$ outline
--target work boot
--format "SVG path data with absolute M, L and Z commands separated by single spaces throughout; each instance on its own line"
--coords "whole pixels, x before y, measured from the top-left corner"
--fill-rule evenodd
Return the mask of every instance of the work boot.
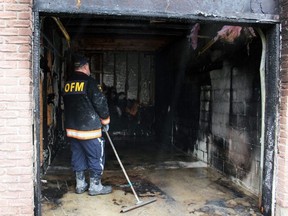
M 112 192 L 112 187 L 110 186 L 103 186 L 100 179 L 94 178 L 90 178 L 90 185 L 89 189 L 88 194 L 92 196 L 103 194 L 108 194 Z
M 88 189 L 88 185 L 85 180 L 85 175 L 84 171 L 79 171 L 81 172 L 76 172 L 76 188 L 75 192 L 78 194 L 82 194 L 83 193 Z

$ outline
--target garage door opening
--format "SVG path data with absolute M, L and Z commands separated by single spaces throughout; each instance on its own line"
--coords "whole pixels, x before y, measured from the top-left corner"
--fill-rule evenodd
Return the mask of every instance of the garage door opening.
M 260 67 L 264 60 L 261 56 L 262 52 L 262 43 L 258 28 L 253 27 L 220 23 L 199 23 L 185 20 L 144 18 L 132 19 L 128 17 L 89 17 L 61 15 L 60 17 L 48 16 L 41 16 L 40 75 L 40 112 L 41 116 L 40 149 L 43 189 L 42 193 L 49 201 L 49 188 L 46 181 L 58 181 L 59 176 L 72 180 L 70 165 L 70 148 L 65 136 L 63 113 L 64 109 L 61 93 L 65 79 L 72 70 L 72 55 L 77 52 L 85 54 L 89 59 L 91 67 L 91 75 L 99 82 L 108 100 L 111 118 L 110 133 L 123 161 L 125 167 L 138 173 L 142 170 L 170 170 L 188 168 L 194 168 L 198 177 L 202 175 L 201 168 L 213 168 L 215 175 L 222 174 L 256 197 L 261 196 L 261 187 L 263 160 L 263 146 L 261 146 L 262 115 L 261 111 L 261 84 Z M 111 172 L 117 170 L 121 171 L 107 142 L 106 172 L 111 174 L 106 181 L 119 188 L 124 187 L 124 180 L 115 181 L 121 173 L 112 175 Z M 159 188 L 155 189 L 150 185 L 155 193 L 150 196 L 164 195 Z M 137 182 L 137 174 L 132 174 L 132 178 Z M 61 190 L 60 195 L 67 192 L 68 184 L 66 189 Z

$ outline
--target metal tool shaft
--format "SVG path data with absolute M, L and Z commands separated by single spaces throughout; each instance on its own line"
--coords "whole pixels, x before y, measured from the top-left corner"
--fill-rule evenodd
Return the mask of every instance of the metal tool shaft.
M 142 200 L 141 202 L 131 182 L 123 165 L 119 157 L 117 152 L 111 139 L 110 136 L 106 130 L 105 131 L 105 132 L 110 143 L 112 148 L 119 163 L 126 178 L 128 182 L 128 183 L 130 186 L 137 201 L 137 204 L 142 202 Z

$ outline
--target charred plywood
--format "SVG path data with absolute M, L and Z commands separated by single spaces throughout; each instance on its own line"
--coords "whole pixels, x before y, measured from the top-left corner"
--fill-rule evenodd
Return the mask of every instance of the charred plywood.
M 139 66 L 138 67 L 139 61 L 139 57 L 138 53 L 134 52 L 133 52 L 129 54 L 128 55 L 128 62 L 129 64 L 127 66 L 127 83 L 129 87 L 127 91 L 127 98 L 134 99 L 136 99 L 137 101 L 138 93 L 139 74 L 138 70 Z
M 40 119 L 40 145 L 39 149 L 40 153 L 40 163 L 44 171 L 50 164 L 52 159 L 55 155 L 57 151 L 64 143 L 64 131 L 62 121 L 61 92 L 64 76 L 63 69 L 64 71 L 64 65 L 62 60 L 63 56 L 60 53 L 65 46 L 61 37 L 58 33 L 56 26 L 47 19 L 42 21 L 42 31 L 40 35 L 41 40 L 40 53 L 41 58 L 40 63 L 40 77 L 41 79 L 39 88 L 40 100 L 40 112 L 41 110 Z
M 92 37 L 88 37 L 83 38 L 83 37 L 79 40 L 76 39 L 78 44 L 73 46 L 79 47 L 81 51 L 89 52 L 100 51 L 136 51 L 138 50 L 151 52 L 152 51 L 156 51 L 164 46 L 168 43 L 172 41 L 165 37 L 148 38 L 148 37 L 141 38 L 137 37 L 131 38 L 127 37 L 128 32 L 124 33 L 125 37 L 120 38 L 115 36 L 115 32 L 111 31 L 111 35 L 109 36 L 106 35 L 104 36 L 97 35 L 97 33 Z M 71 35 L 75 34 L 78 30 L 76 29 L 72 29 L 68 26 L 67 28 L 71 34 Z M 87 31 L 82 34 L 87 35 Z M 139 35 L 139 29 L 138 32 Z
M 132 100 L 138 100 L 141 104 L 150 105 L 154 104 L 154 88 L 152 84 L 154 81 L 154 55 L 141 52 L 109 52 L 103 52 L 103 63 L 102 80 L 99 80 L 100 83 L 107 88 L 115 88 L 116 94 L 123 94 L 127 99 Z
M 155 56 L 151 53 L 140 52 L 112 51 L 106 51 L 104 52 L 98 52 L 90 55 L 91 61 L 91 73 L 103 87 L 103 91 L 107 97 L 110 110 L 111 119 L 113 119 L 113 123 L 111 125 L 111 130 L 113 134 L 130 135 L 137 135 L 152 134 L 151 126 L 153 123 L 154 113 L 153 109 L 154 103 L 154 69 L 154 60 Z

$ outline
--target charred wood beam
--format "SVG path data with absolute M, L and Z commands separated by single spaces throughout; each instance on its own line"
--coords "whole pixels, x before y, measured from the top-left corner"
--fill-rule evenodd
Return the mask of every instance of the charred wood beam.
M 137 35 L 158 36 L 182 36 L 185 34 L 187 34 L 188 28 L 184 31 L 167 30 L 168 29 L 162 30 L 149 30 L 144 28 L 134 29 L 120 28 L 122 29 L 116 28 L 110 28 L 110 26 L 108 26 L 101 28 L 96 28 L 92 26 L 88 26 L 90 27 L 85 27 L 85 29 L 80 29 L 77 27 L 75 28 L 67 27 L 67 30 L 72 37 L 81 33 L 81 35 L 100 35 L 98 34 L 105 35 L 113 34 L 116 35 L 133 35 L 137 36 Z
M 40 66 L 40 54 L 39 50 L 40 44 L 40 21 L 38 12 L 33 14 L 35 19 L 34 24 L 33 51 L 33 100 L 34 98 L 33 117 L 34 120 L 33 125 L 33 145 L 35 145 L 36 156 L 37 155 L 34 166 L 33 165 L 34 171 L 34 185 L 33 183 L 34 189 L 34 202 L 35 204 L 34 215 L 41 215 L 41 177 L 40 144 L 40 124 L 41 126 L 40 119 L 40 90 L 39 92 L 40 84 L 40 74 L 39 70 Z
M 279 103 L 279 90 L 278 86 L 279 80 L 279 51 L 275 55 L 275 50 L 280 50 L 280 43 L 279 38 L 280 30 L 279 25 L 277 25 L 267 31 L 267 40 L 268 42 L 267 47 L 268 54 L 267 52 L 266 85 L 266 102 L 265 127 L 268 129 L 265 131 L 265 135 L 264 158 L 265 156 L 264 165 L 262 185 L 262 198 L 261 209 L 264 216 L 271 216 L 273 211 L 273 194 L 274 168 L 274 164 L 275 146 L 277 142 L 277 124 L 278 120 L 277 116 Z
M 169 22 L 165 20 L 155 20 L 151 19 L 143 20 L 135 20 L 119 18 L 120 19 L 105 19 L 105 20 L 97 18 L 78 18 L 74 16 L 73 17 L 69 16 L 69 18 L 68 19 L 65 15 L 61 18 L 63 25 L 64 25 L 69 28 L 74 28 L 79 26 L 80 25 L 86 27 L 101 28 L 109 26 L 111 28 L 120 29 L 124 28 L 137 29 L 152 29 L 163 30 L 167 29 L 182 30 L 186 30 L 191 28 L 195 23 L 181 23 Z M 191 25 L 188 28 L 187 25 Z
M 96 51 L 97 50 L 124 50 L 129 51 L 127 50 L 150 51 L 155 51 L 160 49 L 165 46 L 171 42 L 171 40 L 163 38 L 147 39 L 127 39 L 99 38 L 96 38 L 92 39 L 85 39 L 77 41 L 79 49 L 84 50 Z
M 119 0 L 107 1 L 92 0 L 88 1 L 62 0 L 64 1 L 52 0 L 38 0 L 34 2 L 34 11 L 57 14 L 61 13 L 94 15 L 123 17 L 122 16 L 145 18 L 143 17 L 165 18 L 174 19 L 178 20 L 183 19 L 203 21 L 221 21 L 237 23 L 245 23 L 249 22 L 258 23 L 279 23 L 279 5 L 278 1 L 259 0 L 241 1 L 224 0 L 220 1 L 202 0 L 177 0 L 173 1 L 161 0 L 145 0 L 123 1 Z
M 53 48 L 54 52 L 60 57 L 62 57 L 59 50 L 56 48 L 55 47 L 48 37 L 46 36 L 44 32 L 41 33 L 43 37 L 50 47 Z M 44 47 L 48 48 L 48 46 L 46 46 Z

